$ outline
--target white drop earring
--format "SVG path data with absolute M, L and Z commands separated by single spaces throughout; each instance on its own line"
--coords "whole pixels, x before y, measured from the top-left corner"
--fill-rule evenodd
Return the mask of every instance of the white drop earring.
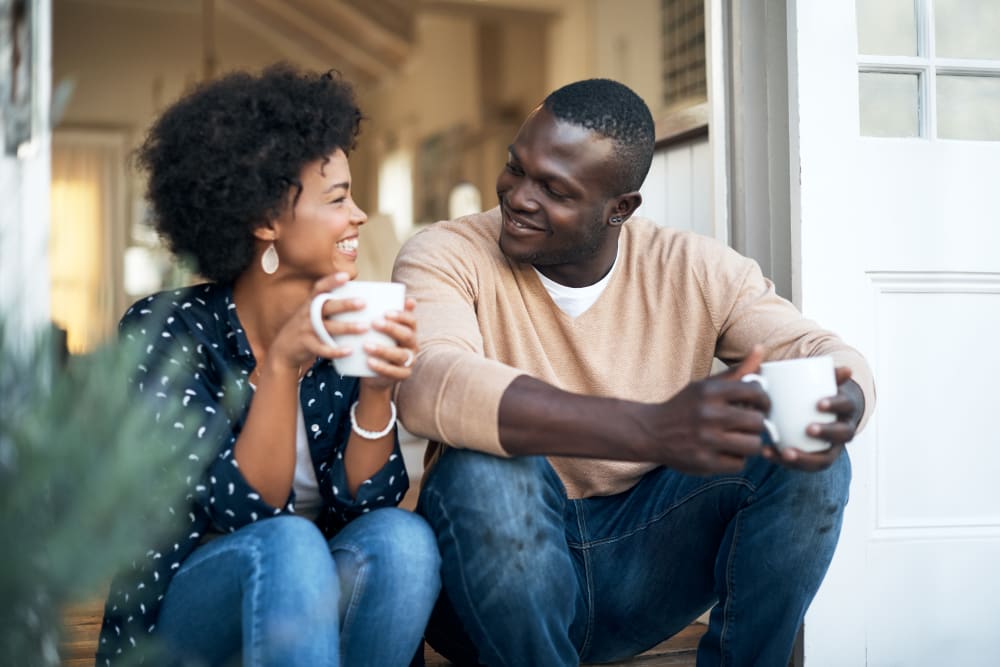
M 261 265 L 263 270 L 266 274 L 271 275 L 275 273 L 279 266 L 279 257 L 277 251 L 273 242 L 272 242 L 264 252 L 261 258 Z

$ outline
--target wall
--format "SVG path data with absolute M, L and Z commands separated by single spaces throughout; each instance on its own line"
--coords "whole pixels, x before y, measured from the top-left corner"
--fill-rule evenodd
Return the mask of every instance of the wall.
M 34 82 L 39 126 L 35 142 L 21 158 L 0 153 L 0 195 L 4 202 L 0 209 L 0 312 L 12 327 L 15 337 L 22 340 L 47 324 L 49 320 L 48 235 L 48 202 L 50 167 L 49 149 L 50 145 L 49 116 L 51 45 L 50 16 L 51 6 L 49 0 L 35 0 L 37 26 L 34 56 L 35 62 Z M 0 114 L 0 146 L 2 146 L 3 118 Z

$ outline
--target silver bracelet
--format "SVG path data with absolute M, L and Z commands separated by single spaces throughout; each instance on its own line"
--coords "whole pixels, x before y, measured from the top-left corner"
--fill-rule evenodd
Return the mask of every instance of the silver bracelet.
M 391 415 L 388 423 L 384 429 L 380 431 L 372 431 L 361 428 L 358 424 L 356 418 L 356 409 L 359 404 L 356 400 L 350 408 L 349 414 L 352 431 L 364 439 L 373 440 L 381 439 L 390 433 L 395 426 L 397 417 L 396 405 L 390 400 Z

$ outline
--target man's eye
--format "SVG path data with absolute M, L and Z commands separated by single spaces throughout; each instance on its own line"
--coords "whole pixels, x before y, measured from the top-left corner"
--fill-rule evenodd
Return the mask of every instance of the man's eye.
M 516 165 L 511 163 L 507 163 L 506 167 L 509 172 L 515 175 L 522 175 L 523 173 L 522 169 Z

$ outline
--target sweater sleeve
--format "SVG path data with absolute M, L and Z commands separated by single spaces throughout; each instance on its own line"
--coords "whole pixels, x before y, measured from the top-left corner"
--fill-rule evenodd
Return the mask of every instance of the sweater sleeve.
M 493 283 L 489 276 L 481 276 L 476 267 L 490 267 L 493 261 L 472 243 L 439 224 L 418 234 L 407 242 L 397 256 L 392 279 L 404 283 L 410 296 L 417 301 L 416 314 L 420 347 L 411 377 L 399 385 L 397 400 L 401 421 L 411 433 L 454 446 L 477 450 L 500 456 L 508 456 L 499 441 L 498 412 L 501 399 L 509 384 L 523 372 L 486 357 L 476 315 L 481 302 L 489 299 Z
M 852 377 L 862 389 L 865 400 L 865 410 L 858 426 L 859 432 L 867 422 L 875 406 L 875 389 L 872 372 L 864 357 L 835 334 L 803 316 L 795 306 L 777 294 L 771 281 L 764 277 L 757 263 L 725 247 L 719 247 L 720 256 L 700 264 L 699 280 L 718 332 L 716 356 L 730 364 L 745 357 L 755 343 L 765 346 L 765 359 L 772 360 L 828 355 L 833 358 L 835 366 L 845 366 L 851 369 Z

